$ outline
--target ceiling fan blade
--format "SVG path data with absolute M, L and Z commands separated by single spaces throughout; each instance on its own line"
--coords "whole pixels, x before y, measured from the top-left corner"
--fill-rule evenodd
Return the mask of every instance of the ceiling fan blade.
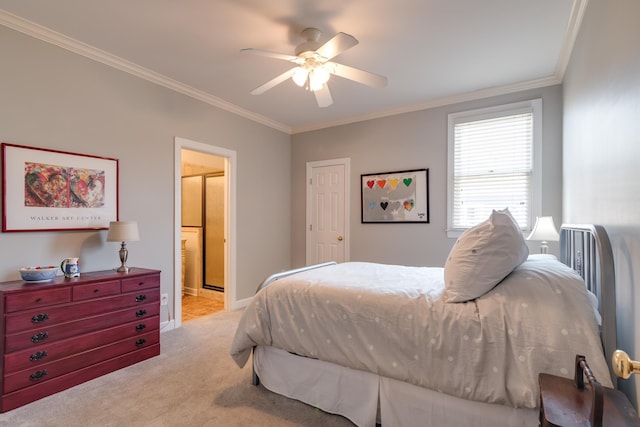
M 251 48 L 241 49 L 241 53 L 247 53 L 279 59 L 297 63 L 300 59 L 299 57 L 292 55 L 285 54 L 264 50 Z
M 318 106 L 322 108 L 332 105 L 333 101 L 328 87 L 325 83 L 321 89 L 314 91 L 314 95 L 315 95 Z
M 387 78 L 383 76 L 372 73 L 352 67 L 333 62 L 327 62 L 330 72 L 341 77 L 361 83 L 369 86 L 381 88 L 387 86 Z
M 281 83 L 285 81 L 292 76 L 294 72 L 298 67 L 295 67 L 279 75 L 273 79 L 254 89 L 250 93 L 253 95 L 258 95 L 263 93 Z
M 328 60 L 333 58 L 343 52 L 359 43 L 357 39 L 350 35 L 345 33 L 339 32 L 331 39 L 315 51 L 320 55 Z

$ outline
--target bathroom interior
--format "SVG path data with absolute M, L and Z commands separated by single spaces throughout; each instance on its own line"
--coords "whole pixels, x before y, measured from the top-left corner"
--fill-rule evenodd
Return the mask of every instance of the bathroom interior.
M 225 262 L 224 217 L 225 159 L 214 155 L 183 149 L 181 169 L 182 187 L 182 227 L 181 231 L 182 247 L 182 321 L 186 322 L 224 309 L 224 291 L 225 285 L 224 268 Z

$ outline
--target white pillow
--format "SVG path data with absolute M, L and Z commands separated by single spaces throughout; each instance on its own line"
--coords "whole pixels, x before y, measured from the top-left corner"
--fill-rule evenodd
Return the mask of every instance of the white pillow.
M 500 211 L 494 210 L 487 220 L 465 231 L 457 240 L 448 256 L 444 269 L 445 289 L 445 302 L 463 302 L 478 298 L 493 288 L 513 270 L 527 259 L 529 251 L 520 228 L 507 209 Z

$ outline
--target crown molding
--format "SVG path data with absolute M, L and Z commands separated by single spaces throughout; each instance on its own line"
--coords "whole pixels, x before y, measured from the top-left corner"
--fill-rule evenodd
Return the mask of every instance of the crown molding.
M 574 0 L 572 4 L 572 9 L 570 15 L 569 21 L 563 40 L 562 46 L 555 72 L 555 75 L 562 81 L 570 60 L 571 54 L 581 26 L 585 13 L 588 2 L 588 0 Z
M 170 78 L 112 54 L 17 16 L 0 9 L 0 24 L 6 27 L 67 50 L 111 67 L 188 96 L 213 106 L 256 122 L 288 134 L 291 134 L 291 127 L 237 106 L 212 95 Z
M 434 108 L 453 104 L 481 99 L 549 86 L 561 83 L 561 79 L 554 75 L 544 78 L 496 87 L 486 89 L 433 99 L 423 102 L 403 106 L 396 108 L 378 111 L 363 115 L 354 116 L 338 120 L 314 124 L 309 126 L 305 126 L 292 128 L 291 134 L 300 133 L 375 119 Z

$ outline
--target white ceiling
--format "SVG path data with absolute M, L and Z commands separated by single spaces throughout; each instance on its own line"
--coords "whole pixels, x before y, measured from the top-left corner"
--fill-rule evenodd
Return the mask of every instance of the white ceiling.
M 560 83 L 587 0 L 183 0 L 0 0 L 0 24 L 34 36 L 281 130 L 293 133 L 497 94 Z M 373 88 L 333 76 L 329 84 L 334 103 L 325 109 L 317 107 L 314 95 L 288 80 L 262 95 L 250 95 L 251 90 L 290 68 L 291 64 L 285 61 L 240 53 L 241 49 L 250 47 L 292 54 L 296 45 L 304 41 L 299 33 L 308 26 L 322 30 L 324 42 L 340 31 L 353 35 L 361 43 L 336 57 L 334 61 L 386 76 L 389 84 L 384 88 Z

